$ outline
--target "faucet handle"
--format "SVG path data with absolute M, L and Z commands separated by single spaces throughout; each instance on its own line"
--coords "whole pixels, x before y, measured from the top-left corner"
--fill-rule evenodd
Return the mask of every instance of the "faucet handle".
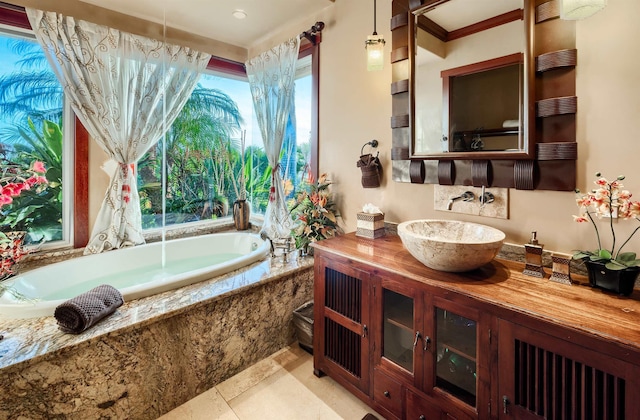
M 461 199 L 462 197 L 463 201 L 468 202 L 474 201 L 475 197 L 475 195 L 474 193 L 470 191 L 466 191 L 461 195 Z
M 483 184 L 482 189 L 482 191 L 480 199 L 481 204 L 481 208 L 485 206 L 483 205 L 493 202 L 495 199 L 494 195 L 491 192 L 485 191 L 485 187 Z

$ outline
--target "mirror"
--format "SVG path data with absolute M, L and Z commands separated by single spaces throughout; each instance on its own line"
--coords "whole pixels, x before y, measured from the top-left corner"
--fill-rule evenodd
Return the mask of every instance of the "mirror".
M 535 153 L 531 106 L 530 46 L 531 40 L 529 0 L 430 0 L 411 12 L 410 31 L 413 36 L 410 45 L 412 110 L 411 114 L 412 140 L 411 157 L 425 159 L 512 159 L 533 158 Z

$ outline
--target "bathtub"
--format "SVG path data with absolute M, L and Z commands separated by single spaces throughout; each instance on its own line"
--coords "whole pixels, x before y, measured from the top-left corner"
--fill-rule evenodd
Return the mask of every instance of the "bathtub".
M 72 259 L 32 270 L 8 280 L 7 284 L 31 301 L 17 300 L 12 294 L 5 292 L 0 298 L 0 318 L 29 318 L 53 315 L 55 308 L 62 302 L 101 284 L 110 284 L 120 291 L 126 301 L 137 299 L 213 278 L 263 259 L 268 255 L 270 245 L 256 234 L 232 232 L 212 234 L 152 243 Z

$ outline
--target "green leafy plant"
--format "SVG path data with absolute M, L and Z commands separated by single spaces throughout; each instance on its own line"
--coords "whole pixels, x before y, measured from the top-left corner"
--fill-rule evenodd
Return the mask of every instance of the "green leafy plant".
M 297 222 L 297 226 L 293 229 L 291 233 L 295 241 L 296 249 L 305 248 L 314 242 L 333 237 L 342 232 L 337 220 L 339 213 L 329 188 L 331 182 L 327 180 L 327 174 L 322 174 L 316 182 L 311 174 L 309 174 L 307 185 L 301 187 L 289 210 L 292 216 Z
M 18 128 L 23 142 L 15 145 L 15 152 L 9 157 L 3 155 L 1 165 L 3 170 L 12 165 L 16 165 L 26 168 L 34 162 L 41 162 L 46 169 L 46 173 L 41 174 L 46 178 L 46 188 L 41 188 L 26 190 L 8 207 L 1 209 L 2 218 L 0 222 L 4 230 L 28 230 L 30 240 L 37 240 L 43 239 L 48 241 L 62 239 L 62 142 L 63 136 L 60 127 L 54 122 L 47 120 L 43 120 L 41 132 L 37 129 L 32 120 L 28 119 L 27 129 Z
M 597 173 L 595 183 L 597 188 L 585 194 L 581 194 L 579 190 L 575 191 L 579 195 L 576 201 L 581 213 L 573 218 L 576 222 L 581 223 L 591 222 L 596 234 L 598 246 L 597 250 L 591 251 L 579 250 L 574 253 L 573 258 L 601 262 L 608 268 L 612 270 L 620 270 L 630 267 L 640 265 L 640 259 L 636 258 L 636 252 L 621 252 L 622 249 L 640 229 L 640 225 L 635 228 L 629 236 L 620 246 L 616 249 L 616 235 L 614 227 L 614 218 L 640 221 L 640 202 L 631 200 L 631 193 L 623 188 L 622 180 L 626 178 L 620 175 L 613 181 L 609 181 Z M 608 217 L 612 240 L 611 248 L 603 248 L 600 234 L 594 216 L 599 219 Z

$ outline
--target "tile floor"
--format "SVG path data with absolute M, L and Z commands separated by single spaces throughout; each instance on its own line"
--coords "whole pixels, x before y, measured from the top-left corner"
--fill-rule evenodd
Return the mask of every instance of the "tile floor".
M 318 379 L 313 373 L 313 357 L 295 344 L 281 350 L 164 415 L 158 420 L 187 420 L 191 419 L 246 420 L 252 419 L 270 420 L 323 420 L 336 419 L 361 420 L 368 412 L 380 419 L 384 418 L 374 411 L 327 376 Z

